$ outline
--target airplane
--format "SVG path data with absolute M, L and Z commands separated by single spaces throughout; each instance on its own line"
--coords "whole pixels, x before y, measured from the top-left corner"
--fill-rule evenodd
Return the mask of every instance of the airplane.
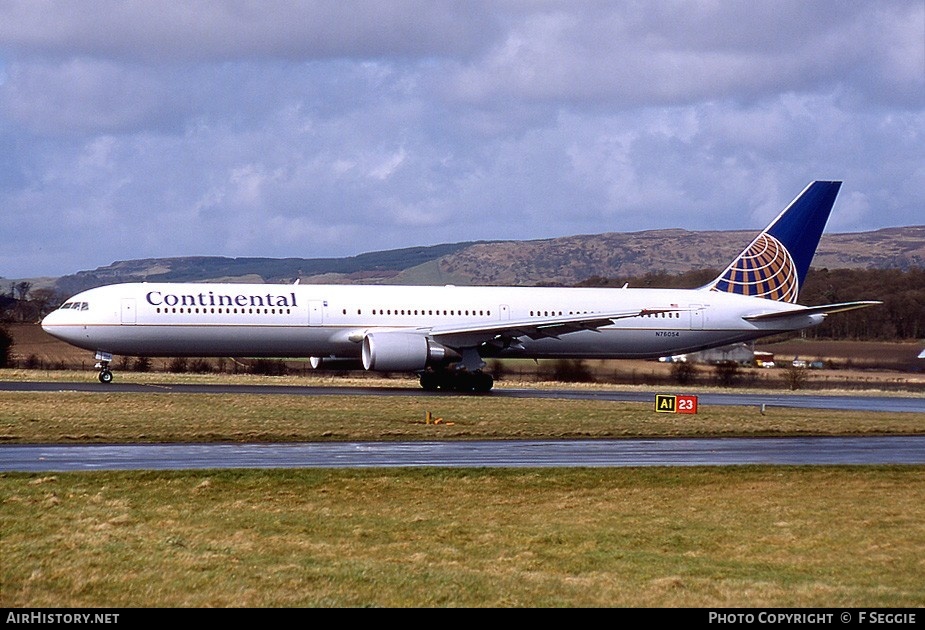
M 338 285 L 197 283 L 121 283 L 90 289 L 73 296 L 44 318 L 41 327 L 51 335 L 83 349 L 95 351 L 100 382 L 112 382 L 112 355 L 152 356 L 310 358 L 311 367 L 416 373 L 424 390 L 488 392 L 494 379 L 485 369 L 487 358 L 576 359 L 654 358 L 682 354 L 816 326 L 831 314 L 871 306 L 882 302 L 859 301 L 808 307 L 795 303 L 842 182 L 813 181 L 711 283 L 695 289 L 442 286 Z

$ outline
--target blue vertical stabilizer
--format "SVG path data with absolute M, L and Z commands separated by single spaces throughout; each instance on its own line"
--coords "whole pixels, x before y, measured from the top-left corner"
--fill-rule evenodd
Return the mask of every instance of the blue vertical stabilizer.
M 779 301 L 795 303 L 841 185 L 839 181 L 817 181 L 810 184 L 733 262 L 718 278 L 703 288 L 711 290 L 735 293 Z

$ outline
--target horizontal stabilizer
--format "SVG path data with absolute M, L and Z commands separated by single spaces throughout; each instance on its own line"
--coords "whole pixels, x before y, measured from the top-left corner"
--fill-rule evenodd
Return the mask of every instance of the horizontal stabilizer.
M 843 303 L 806 307 L 800 307 L 789 310 L 744 316 L 743 319 L 750 321 L 764 321 L 789 318 L 790 317 L 820 314 L 824 315 L 863 308 L 876 305 L 883 304 L 879 301 L 857 301 Z

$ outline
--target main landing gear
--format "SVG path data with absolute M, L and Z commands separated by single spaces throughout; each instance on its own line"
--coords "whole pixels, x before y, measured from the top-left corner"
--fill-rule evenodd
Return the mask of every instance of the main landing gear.
M 112 360 L 112 354 L 104 352 L 96 352 L 96 358 L 98 362 L 95 367 L 100 370 L 98 378 L 101 383 L 108 384 L 112 382 L 113 378 L 113 374 L 109 367 Z
M 484 393 L 490 391 L 493 385 L 493 377 L 489 374 L 481 371 L 455 370 L 428 370 L 420 373 L 420 382 L 423 389 L 430 391 L 435 391 L 439 389 L 452 391 Z

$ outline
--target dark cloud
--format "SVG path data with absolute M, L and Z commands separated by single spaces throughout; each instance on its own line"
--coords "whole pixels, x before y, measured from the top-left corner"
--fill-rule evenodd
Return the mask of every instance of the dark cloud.
M 148 0 L 80 1 L 67 2 L 29 0 L 2 2 L 5 19 L 0 26 L 0 38 L 10 47 L 28 54 L 68 57 L 73 55 L 138 60 L 153 63 L 184 61 L 230 62 L 257 58 L 304 60 L 341 57 L 352 58 L 459 56 L 479 47 L 484 40 L 494 38 L 501 26 L 498 17 L 504 14 L 503 7 L 495 11 L 492 3 L 413 0 L 365 1 L 321 0 L 302 2 L 272 0 L 216 2 L 205 0 L 169 3 Z
M 11 277 L 67 273 L 127 258 L 180 255 L 279 256 L 337 256 L 413 245 L 479 239 L 531 239 L 582 233 L 673 227 L 716 229 L 760 227 L 815 177 L 846 181 L 829 228 L 846 231 L 922 223 L 925 176 L 921 150 L 925 116 L 925 9 L 920 2 L 720 2 L 714 3 L 414 2 L 23 2 L 0 1 L 0 200 L 0 275 Z

